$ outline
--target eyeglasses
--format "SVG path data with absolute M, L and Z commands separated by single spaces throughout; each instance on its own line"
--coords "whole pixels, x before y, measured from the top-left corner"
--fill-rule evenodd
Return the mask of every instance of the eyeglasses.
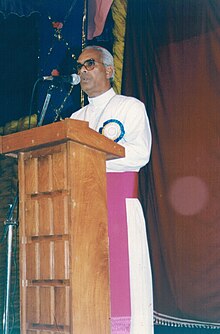
M 105 65 L 104 63 L 100 62 L 97 61 L 91 58 L 92 59 L 88 59 L 86 60 L 82 63 L 77 63 L 76 67 L 77 69 L 78 74 L 81 70 L 83 66 L 85 67 L 87 71 L 90 71 L 94 69 L 95 68 L 95 64 L 98 63 Z

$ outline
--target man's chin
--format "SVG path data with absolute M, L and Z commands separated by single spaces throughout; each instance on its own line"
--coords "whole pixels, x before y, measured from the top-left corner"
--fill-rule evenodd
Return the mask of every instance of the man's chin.
M 88 90 L 90 90 L 89 82 L 87 81 L 82 81 L 80 82 L 81 88 L 86 94 Z

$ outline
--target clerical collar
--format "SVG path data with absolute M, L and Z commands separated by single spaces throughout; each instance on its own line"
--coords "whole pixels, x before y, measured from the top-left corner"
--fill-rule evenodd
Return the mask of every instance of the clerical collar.
M 88 96 L 88 100 L 90 104 L 95 106 L 96 107 L 103 107 L 103 105 L 107 104 L 110 99 L 115 95 L 116 95 L 115 90 L 114 92 L 113 88 L 110 88 L 109 90 L 102 94 L 98 96 L 90 98 Z

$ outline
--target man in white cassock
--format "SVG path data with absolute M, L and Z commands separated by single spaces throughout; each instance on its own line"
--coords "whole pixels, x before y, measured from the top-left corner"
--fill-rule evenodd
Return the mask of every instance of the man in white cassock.
M 149 122 L 144 104 L 136 98 L 116 94 L 111 85 L 114 75 L 114 65 L 112 55 L 104 48 L 97 46 L 87 46 L 78 58 L 77 67 L 82 90 L 88 95 L 89 104 L 72 114 L 71 118 L 90 122 L 88 126 L 125 147 L 125 157 L 118 159 L 107 161 L 107 187 L 108 209 L 109 248 L 110 260 L 110 283 L 111 305 L 111 334 L 127 333 L 134 334 L 153 334 L 153 302 L 151 269 L 144 217 L 141 205 L 137 198 L 138 184 L 138 170 L 149 162 L 151 147 L 151 134 Z

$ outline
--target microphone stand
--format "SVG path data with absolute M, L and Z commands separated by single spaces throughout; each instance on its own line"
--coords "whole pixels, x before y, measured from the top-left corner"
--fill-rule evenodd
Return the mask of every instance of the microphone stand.
M 7 218 L 4 223 L 6 229 L 5 234 L 7 234 L 7 263 L 6 276 L 6 291 L 5 304 L 3 318 L 3 332 L 4 334 L 8 334 L 9 332 L 9 303 L 10 293 L 11 273 L 12 246 L 13 236 L 13 229 L 14 227 L 18 227 L 18 221 L 13 219 L 13 214 L 18 202 L 18 193 L 17 193 L 12 204 L 9 205 L 9 210 Z
M 67 99 L 68 99 L 71 94 L 73 90 L 73 86 L 74 87 L 72 84 L 67 94 L 63 100 L 62 105 L 61 103 L 60 107 L 55 109 L 55 117 L 53 121 L 53 123 L 54 123 L 62 119 L 61 116 L 62 109 L 63 109 Z
M 43 123 L 46 113 L 51 97 L 51 92 L 55 86 L 53 84 L 49 86 L 46 96 L 42 109 L 41 114 L 40 112 L 40 117 L 38 122 L 37 127 L 41 126 Z

